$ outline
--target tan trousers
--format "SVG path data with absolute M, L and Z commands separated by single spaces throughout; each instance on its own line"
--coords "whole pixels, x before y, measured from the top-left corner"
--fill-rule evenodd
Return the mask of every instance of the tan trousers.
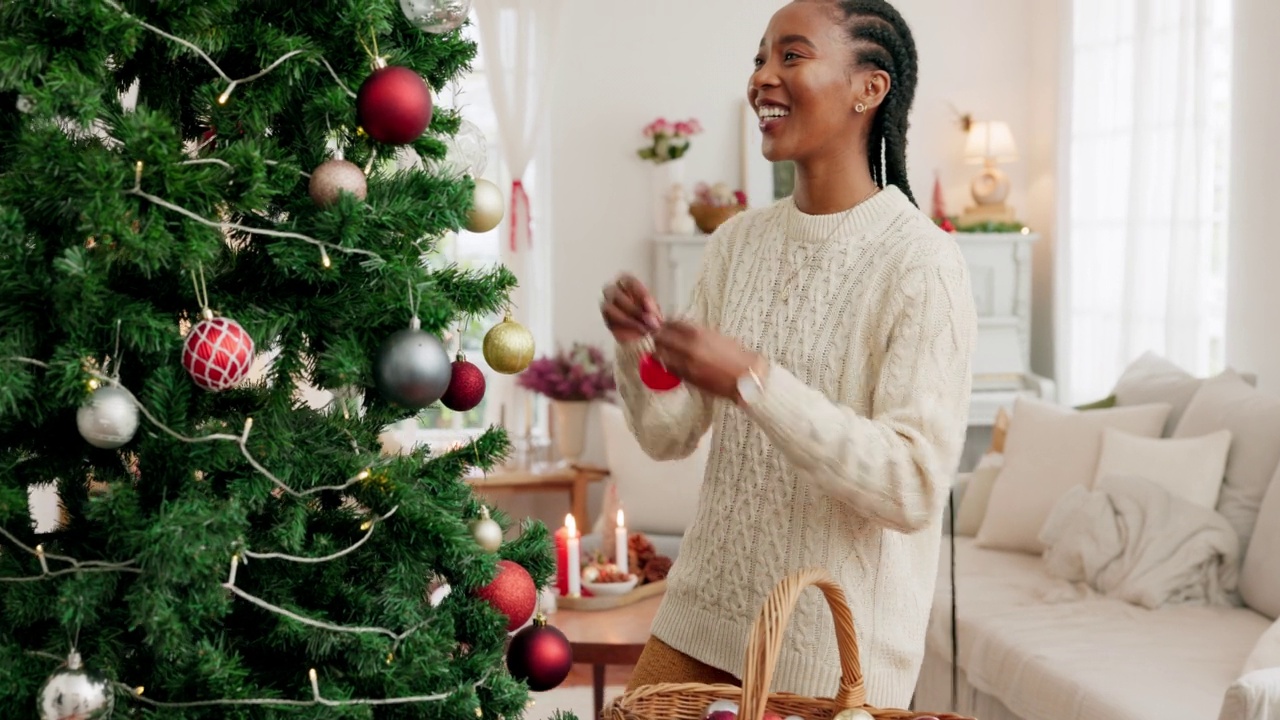
M 740 681 L 731 674 L 700 662 L 675 649 L 658 639 L 650 637 L 634 670 L 627 691 L 643 686 L 656 684 L 675 683 L 725 684 L 740 686 Z

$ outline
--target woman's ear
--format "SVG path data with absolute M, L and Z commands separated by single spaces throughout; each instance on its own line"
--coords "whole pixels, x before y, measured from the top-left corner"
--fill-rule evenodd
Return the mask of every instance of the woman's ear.
M 869 110 L 881 105 L 891 88 L 891 79 L 887 72 L 878 69 L 861 76 L 861 86 L 855 86 L 855 91 L 858 103 L 863 105 Z

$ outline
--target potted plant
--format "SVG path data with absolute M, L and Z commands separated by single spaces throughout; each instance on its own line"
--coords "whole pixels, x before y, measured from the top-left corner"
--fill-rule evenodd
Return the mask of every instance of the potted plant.
M 587 411 L 593 401 L 608 397 L 615 389 L 613 367 L 599 347 L 575 342 L 568 351 L 561 350 L 552 356 L 545 356 L 535 359 L 517 380 L 521 387 L 546 397 L 550 400 L 550 416 L 552 434 L 559 454 L 570 465 L 578 461 L 584 449 Z
M 718 183 L 711 185 L 700 183 L 695 187 L 695 202 L 690 205 L 690 211 L 699 229 L 708 234 L 712 233 L 723 223 L 738 213 L 746 209 L 747 201 L 745 193 L 740 190 L 732 190 L 726 183 Z
M 702 133 L 703 129 L 696 118 L 672 123 L 664 118 L 659 118 L 644 127 L 642 133 L 648 142 L 636 151 L 640 158 L 653 164 L 652 189 L 653 193 L 655 230 L 660 233 L 672 232 L 669 221 L 670 215 L 668 204 L 673 186 L 684 184 L 684 158 L 691 146 L 691 137 Z

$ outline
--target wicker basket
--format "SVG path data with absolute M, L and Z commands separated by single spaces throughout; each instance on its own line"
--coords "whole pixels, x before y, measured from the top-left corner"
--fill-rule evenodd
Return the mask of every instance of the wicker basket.
M 747 646 L 743 686 L 669 683 L 640 687 L 612 701 L 602 712 L 603 720 L 702 720 L 708 706 L 719 699 L 740 703 L 739 720 L 762 720 L 766 709 L 781 716 L 796 715 L 807 720 L 831 720 L 844 709 L 862 709 L 878 720 L 907 720 L 932 716 L 940 720 L 973 720 L 959 715 L 873 708 L 866 705 L 860 658 L 853 619 L 843 591 L 823 569 L 803 571 L 785 579 L 773 590 L 757 619 Z M 834 616 L 841 667 L 841 679 L 835 699 L 822 699 L 768 692 L 786 627 L 802 591 L 814 585 L 823 592 Z
M 746 208 L 740 205 L 720 206 L 700 204 L 694 204 L 690 206 L 689 211 L 697 226 L 703 233 L 711 234 L 723 223 Z

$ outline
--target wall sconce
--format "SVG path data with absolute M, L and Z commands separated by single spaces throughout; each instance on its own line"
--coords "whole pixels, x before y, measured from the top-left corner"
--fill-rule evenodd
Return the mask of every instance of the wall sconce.
M 967 207 L 960 224 L 972 224 L 988 222 L 1015 222 L 1013 210 L 1006 203 L 1010 189 L 1009 177 L 997 166 L 1017 161 L 1018 155 L 1012 133 L 1007 123 L 1000 121 L 968 121 L 965 157 L 968 164 L 979 164 L 984 167 L 971 181 L 971 193 L 976 205 Z

